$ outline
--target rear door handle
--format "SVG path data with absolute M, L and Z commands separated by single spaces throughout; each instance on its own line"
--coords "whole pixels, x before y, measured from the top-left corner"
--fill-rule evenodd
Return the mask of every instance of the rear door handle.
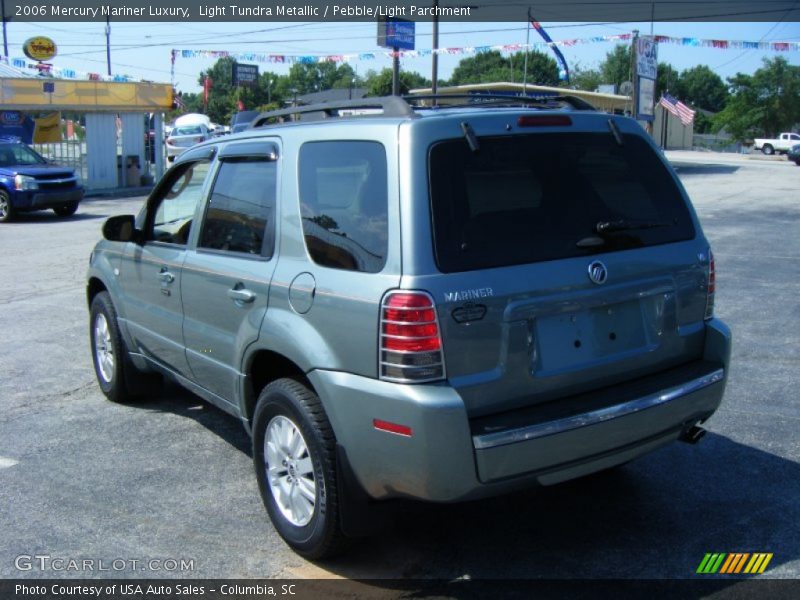
M 243 303 L 249 303 L 254 301 L 256 297 L 256 294 L 249 290 L 243 288 L 241 289 L 234 288 L 228 290 L 227 293 L 228 297 L 235 301 Z

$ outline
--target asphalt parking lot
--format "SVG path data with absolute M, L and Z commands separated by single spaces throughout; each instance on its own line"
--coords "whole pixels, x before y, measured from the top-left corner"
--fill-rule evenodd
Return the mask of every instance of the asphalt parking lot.
M 96 385 L 90 359 L 84 279 L 89 253 L 107 216 L 136 212 L 144 198 L 89 200 L 72 219 L 56 219 L 51 212 L 27 215 L 0 227 L 0 554 L 0 577 L 215 577 L 474 578 L 692 578 L 706 552 L 774 552 L 765 577 L 800 578 L 800 277 L 800 168 L 786 161 L 759 161 L 736 155 L 668 152 L 693 200 L 717 259 L 717 314 L 734 329 L 734 348 L 730 380 L 723 406 L 707 425 L 709 433 L 699 445 L 674 444 L 616 471 L 548 488 L 535 489 L 505 497 L 453 506 L 404 505 L 396 508 L 392 526 L 381 535 L 359 541 L 347 556 L 322 564 L 308 563 L 287 549 L 268 522 L 254 479 L 247 435 L 236 420 L 174 386 L 139 406 L 119 406 L 107 402 Z M 19 568 L 19 556 L 36 554 L 67 558 L 124 559 L 127 567 L 102 573 Z M 129 561 L 162 560 L 160 568 L 142 572 Z M 164 568 L 167 559 L 192 561 L 190 570 Z

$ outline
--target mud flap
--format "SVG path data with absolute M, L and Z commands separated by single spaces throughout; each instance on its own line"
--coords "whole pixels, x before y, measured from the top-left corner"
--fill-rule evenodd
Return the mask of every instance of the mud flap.
M 349 537 L 364 537 L 372 535 L 386 527 L 390 521 L 390 515 L 393 504 L 392 502 L 379 502 L 370 498 L 358 481 L 351 467 L 344 448 L 337 443 L 337 476 L 342 533 Z

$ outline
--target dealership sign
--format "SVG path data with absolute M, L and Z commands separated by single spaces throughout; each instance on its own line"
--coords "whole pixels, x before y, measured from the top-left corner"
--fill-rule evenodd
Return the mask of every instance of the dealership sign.
M 232 68 L 232 82 L 234 86 L 251 86 L 256 84 L 259 76 L 259 70 L 257 65 L 233 63 Z
M 392 18 L 388 18 L 385 20 L 378 20 L 377 25 L 378 25 L 377 46 L 403 50 L 415 50 L 415 22 Z
M 57 47 L 54 41 L 48 37 L 40 36 L 30 38 L 23 43 L 23 53 L 30 59 L 38 61 L 48 61 L 55 57 L 57 53 Z

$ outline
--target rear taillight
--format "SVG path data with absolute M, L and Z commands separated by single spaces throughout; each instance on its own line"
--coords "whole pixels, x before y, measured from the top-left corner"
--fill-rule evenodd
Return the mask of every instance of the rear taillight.
M 705 315 L 705 319 L 712 319 L 714 312 L 715 284 L 715 262 L 713 254 L 709 249 L 709 265 L 708 270 L 707 293 L 707 299 Z
M 408 383 L 428 382 L 443 379 L 445 375 L 442 348 L 441 334 L 432 297 L 424 292 L 393 291 L 384 296 L 381 308 L 379 363 L 380 378 L 389 381 Z

